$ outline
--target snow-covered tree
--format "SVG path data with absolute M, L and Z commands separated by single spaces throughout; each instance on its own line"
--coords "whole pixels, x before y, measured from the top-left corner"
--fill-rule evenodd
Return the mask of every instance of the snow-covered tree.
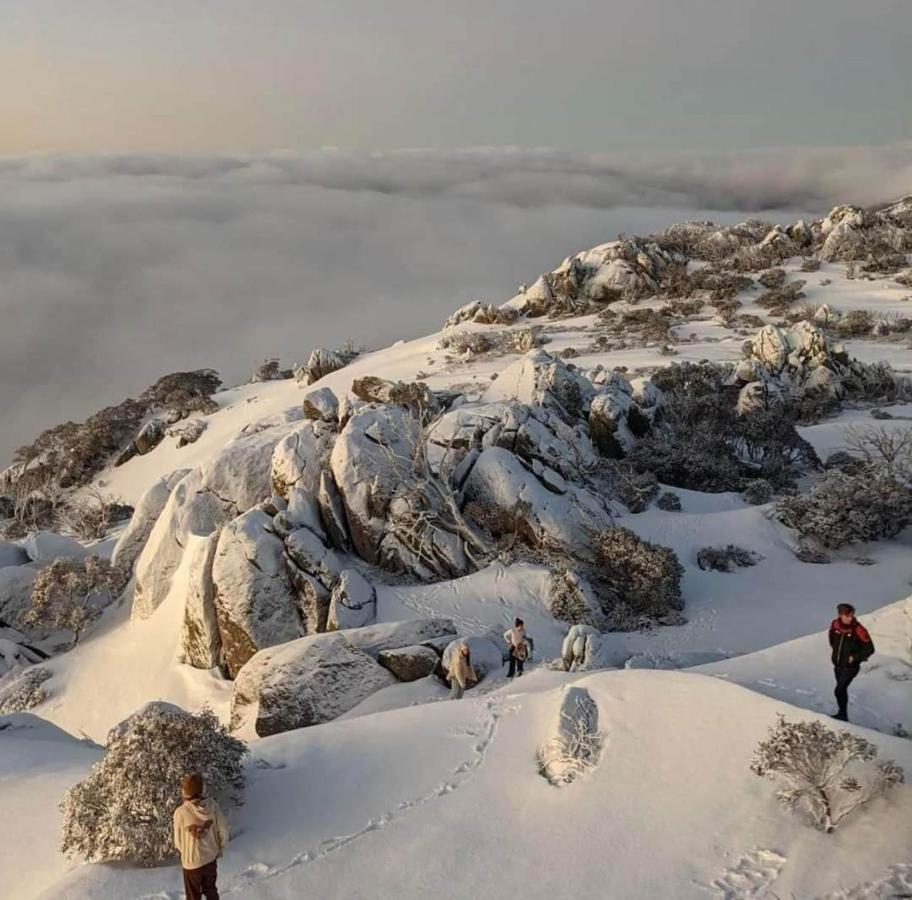
M 180 802 L 180 779 L 188 773 L 197 772 L 203 777 L 206 793 L 222 801 L 240 802 L 244 782 L 243 759 L 247 752 L 246 744 L 230 735 L 211 710 L 205 708 L 198 714 L 191 714 L 166 702 L 150 703 L 113 728 L 108 734 L 105 756 L 94 765 L 88 777 L 69 789 L 61 804 L 63 819 L 61 849 L 64 854 L 89 860 L 132 860 L 144 866 L 157 865 L 172 856 L 172 814 Z
M 73 634 L 73 646 L 77 643 L 82 633 L 122 591 L 129 576 L 119 568 L 94 555 L 81 560 L 67 557 L 57 558 L 39 573 L 33 585 L 29 606 L 23 616 L 23 623 L 31 627 L 54 629 L 69 629 Z
M 904 781 L 904 771 L 892 760 L 877 760 L 877 747 L 860 736 L 847 731 L 837 732 L 818 722 L 788 722 L 781 716 L 767 739 L 758 745 L 751 763 L 751 770 L 759 776 L 766 777 L 783 785 L 775 797 L 786 809 L 806 811 L 815 827 L 828 833 L 833 831 L 845 817 L 890 788 Z

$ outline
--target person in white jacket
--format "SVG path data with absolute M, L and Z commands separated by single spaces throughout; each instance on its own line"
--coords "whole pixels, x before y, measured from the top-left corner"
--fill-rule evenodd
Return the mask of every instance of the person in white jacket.
M 225 818 L 218 804 L 212 799 L 203 796 L 203 780 L 199 774 L 191 774 L 184 777 L 181 782 L 182 803 L 173 814 L 174 846 L 180 853 L 186 900 L 220 900 L 217 885 L 217 862 L 229 840 L 229 833 Z
M 504 639 L 507 644 L 509 653 L 509 662 L 508 679 L 517 676 L 522 676 L 525 662 L 530 656 L 533 643 L 532 638 L 526 634 L 523 620 L 517 617 L 514 621 L 514 626 L 504 633 Z

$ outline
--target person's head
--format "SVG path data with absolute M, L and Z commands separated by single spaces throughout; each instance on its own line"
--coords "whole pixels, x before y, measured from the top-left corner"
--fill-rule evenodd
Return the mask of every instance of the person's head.
M 855 617 L 855 609 L 851 604 L 845 603 L 841 603 L 837 605 L 837 611 L 839 618 L 843 624 L 851 624 Z
M 183 800 L 195 800 L 201 798 L 203 787 L 203 781 L 201 776 L 197 773 L 192 773 L 183 777 L 181 781 L 181 795 Z
M 467 657 L 470 655 L 470 651 L 469 647 L 467 643 L 464 642 L 459 645 L 459 651 L 463 656 Z
M 524 626 L 524 622 L 522 618 L 516 617 L 514 621 L 514 626 L 516 627 L 520 627 Z

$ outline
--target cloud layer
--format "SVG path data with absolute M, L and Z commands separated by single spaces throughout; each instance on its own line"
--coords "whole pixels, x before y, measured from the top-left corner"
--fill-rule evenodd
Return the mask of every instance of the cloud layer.
M 242 379 L 259 359 L 278 354 L 288 363 L 305 357 L 312 347 L 350 338 L 376 346 L 434 329 L 453 308 L 476 297 L 499 301 L 571 252 L 609 239 L 619 232 L 646 232 L 691 216 L 734 221 L 754 212 L 777 218 L 822 212 L 837 202 L 870 203 L 912 191 L 912 146 L 664 158 L 590 156 L 545 150 L 406 151 L 369 156 L 327 150 L 306 154 L 277 153 L 259 157 L 46 156 L 0 159 L 0 411 L 0 463 L 41 428 L 68 419 L 80 419 L 100 407 L 137 393 L 163 371 L 213 365 L 230 381 Z

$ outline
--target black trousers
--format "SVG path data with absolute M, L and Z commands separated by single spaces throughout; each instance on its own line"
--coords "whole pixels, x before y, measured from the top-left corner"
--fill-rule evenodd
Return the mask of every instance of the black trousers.
M 518 670 L 519 675 L 523 675 L 524 664 L 524 660 L 517 658 L 511 649 L 509 661 L 508 677 L 514 677 Z
M 834 693 L 838 706 L 839 714 L 843 716 L 847 716 L 848 696 L 848 687 L 854 679 L 859 673 L 860 667 L 855 665 L 850 666 L 838 666 L 834 667 L 834 672 L 836 680 L 836 685 Z
M 186 900 L 211 900 L 219 900 L 219 893 L 216 885 L 217 875 L 217 861 L 213 861 L 201 867 L 194 869 L 182 869 Z

